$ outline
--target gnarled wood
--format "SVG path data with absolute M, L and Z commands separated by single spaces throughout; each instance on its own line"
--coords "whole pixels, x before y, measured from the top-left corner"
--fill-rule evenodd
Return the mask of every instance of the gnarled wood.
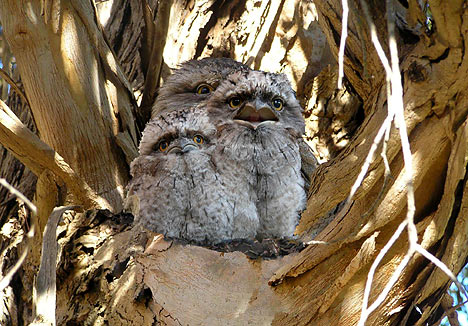
M 44 141 L 62 156 L 86 183 L 99 195 L 107 201 L 105 207 L 118 211 L 122 204 L 123 190 L 128 180 L 128 170 L 122 150 L 117 146 L 115 138 L 119 132 L 127 130 L 136 143 L 136 135 L 131 111 L 132 105 L 128 87 L 100 31 L 95 18 L 92 4 L 86 2 L 74 5 L 67 1 L 54 2 L 45 17 L 41 15 L 41 9 L 37 1 L 25 6 L 15 1 L 4 1 L 0 8 L 1 19 L 5 35 L 16 58 L 39 133 Z

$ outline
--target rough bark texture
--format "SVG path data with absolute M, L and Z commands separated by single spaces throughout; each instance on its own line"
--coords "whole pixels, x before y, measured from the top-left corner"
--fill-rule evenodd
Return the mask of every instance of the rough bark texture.
M 38 1 L 26 6 L 16 1 L 5 1 L 0 8 L 1 18 L 6 38 L 16 59 L 41 139 L 61 155 L 98 196 L 102 197 L 107 208 L 117 211 L 122 207 L 123 190 L 128 180 L 128 168 L 123 150 L 117 145 L 119 133 L 133 138 L 135 147 L 137 138 L 131 111 L 132 107 L 131 97 L 125 93 L 128 88 L 97 23 L 93 4 L 84 2 L 77 3 L 65 1 L 44 3 L 43 9 Z
M 403 161 L 398 131 L 393 128 L 386 148 L 392 176 L 384 189 L 384 160 L 377 154 L 368 174 L 348 210 L 340 211 L 378 130 L 388 113 L 384 72 L 371 42 L 367 24 L 358 1 L 350 1 L 349 37 L 345 54 L 346 90 L 335 91 L 336 70 L 330 53 L 337 55 L 341 28 L 341 0 L 306 2 L 296 0 L 260 1 L 211 1 L 176 1 L 172 3 L 165 48 L 149 55 L 148 49 L 137 51 L 126 44 L 144 44 L 134 26 L 143 27 L 143 6 L 121 1 L 110 9 L 112 19 L 103 24 L 135 92 L 145 91 L 148 63 L 162 57 L 160 74 L 163 78 L 182 61 L 205 56 L 229 56 L 258 69 L 287 72 L 305 109 L 309 140 L 317 155 L 325 162 L 313 173 L 307 208 L 296 231 L 305 240 L 319 240 L 327 243 L 309 245 L 302 252 L 271 260 L 249 258 L 241 252 L 222 253 L 200 247 L 166 242 L 158 236 L 131 226 L 131 217 L 102 211 L 92 211 L 69 218 L 59 228 L 59 266 L 57 278 L 57 324 L 63 325 L 355 325 L 359 319 L 364 287 L 369 269 L 376 256 L 406 215 L 406 196 Z M 421 245 L 443 261 L 457 274 L 468 257 L 468 189 L 467 185 L 468 147 L 468 71 L 467 52 L 468 13 L 461 0 L 442 5 L 439 1 L 429 1 L 435 27 L 429 30 L 422 24 L 425 16 L 416 1 L 409 1 L 409 9 L 398 7 L 398 41 L 404 91 L 405 117 L 414 160 L 417 228 Z M 391 291 L 386 301 L 368 320 L 367 325 L 424 325 L 436 321 L 443 312 L 441 305 L 450 280 L 423 257 L 415 256 Z M 44 98 L 52 102 L 50 72 L 67 77 L 61 87 L 73 94 L 85 93 L 71 81 L 81 75 L 63 63 L 58 67 L 51 61 L 34 75 L 26 70 L 37 65 L 38 48 L 49 56 L 52 47 L 65 58 L 70 51 L 51 41 L 64 36 L 68 29 L 54 30 L 54 19 L 45 27 L 40 17 L 36 30 L 30 30 L 30 20 L 13 24 L 18 39 L 10 41 L 19 65 L 34 115 Z M 43 127 L 38 126 L 41 138 L 58 151 L 91 187 L 103 181 L 87 174 L 83 156 L 62 153 L 53 128 L 55 104 L 43 110 Z M 392 248 L 377 270 L 371 294 L 372 303 L 406 252 L 408 237 L 402 236 Z M 4 300 L 12 313 L 9 324 L 16 325 L 18 319 L 30 321 L 27 281 L 13 288 L 20 299 L 18 305 Z M 74 7 L 67 2 L 59 2 L 61 10 L 50 11 L 61 18 L 74 17 Z M 126 159 L 108 148 L 113 171 L 121 171 Z M 96 68 L 102 62 L 90 56 L 89 66 L 94 67 L 97 87 L 103 87 L 102 71 Z M 385 7 L 371 5 L 374 22 L 385 21 Z M 109 125 L 95 132 L 107 132 L 102 141 L 113 144 L 116 130 Z M 157 20 L 167 18 L 153 2 L 151 6 L 155 26 L 165 26 Z M 382 44 L 386 44 L 386 25 L 379 22 L 377 30 Z M 111 113 L 91 107 L 98 122 Z M 70 39 L 83 47 L 83 54 L 91 39 Z M 8 24 L 3 3 L 0 11 L 6 34 Z M 69 96 L 63 105 L 75 105 L 80 96 Z M 37 32 L 51 42 L 34 43 Z M 119 174 L 111 183 L 125 185 L 125 178 Z M 118 99 L 128 96 L 127 90 L 118 88 Z M 46 87 L 34 86 L 43 78 Z M 101 171 L 99 179 L 107 175 Z

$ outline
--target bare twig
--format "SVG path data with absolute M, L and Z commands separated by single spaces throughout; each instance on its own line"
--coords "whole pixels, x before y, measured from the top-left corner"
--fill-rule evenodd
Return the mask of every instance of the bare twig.
M 414 246 L 415 250 L 421 254 L 433 263 L 438 267 L 446 274 L 447 274 L 456 285 L 459 291 L 465 295 L 465 299 L 468 299 L 468 294 L 464 286 L 458 281 L 456 277 L 448 267 L 441 261 L 436 257 L 429 252 L 419 244 L 416 243 Z
M 305 243 L 308 245 L 318 244 L 323 245 L 328 245 L 334 243 L 338 242 L 337 241 L 333 242 L 321 241 L 313 240 L 311 240 Z
M 403 92 L 401 81 L 401 76 L 399 66 L 398 52 L 394 29 L 395 28 L 394 23 L 395 20 L 392 0 L 387 0 L 387 22 L 389 38 L 389 46 L 390 50 L 392 71 L 391 78 L 391 82 L 392 92 L 391 97 L 395 112 L 395 121 L 399 130 L 405 167 L 408 206 L 407 216 L 410 247 L 418 242 L 416 227 L 414 223 L 415 203 L 413 181 L 413 170 L 412 157 L 404 115 Z
M 365 161 L 357 178 L 351 189 L 350 194 L 347 201 L 350 201 L 355 194 L 357 190 L 360 186 L 366 175 L 371 163 L 373 162 L 374 156 L 379 144 L 386 133 L 388 128 L 390 129 L 393 116 L 388 115 L 381 126 L 375 137 L 371 147 L 369 151 Z
M 338 57 L 339 68 L 338 75 L 338 89 L 342 89 L 343 85 L 342 86 L 342 82 L 344 75 L 344 55 L 347 36 L 348 17 L 349 13 L 349 9 L 347 0 L 342 0 L 343 15 L 342 16 L 342 31 L 341 35 L 339 52 Z
M 110 72 L 109 77 L 113 81 L 118 82 L 131 93 L 132 88 L 115 57 L 106 40 L 103 33 L 100 29 L 100 25 L 97 24 L 96 12 L 92 2 L 80 1 L 72 1 L 71 4 L 76 11 L 87 31 L 88 36 L 99 53 L 101 59 L 105 64 L 106 72 Z
M 371 35 L 371 39 L 384 68 L 387 75 L 389 77 L 392 73 L 391 68 L 387 58 L 378 38 L 376 27 L 371 18 L 367 4 L 364 0 L 360 0 L 361 6 L 368 24 Z
M 385 134 L 387 141 L 390 130 L 391 124 L 394 118 L 394 111 L 390 102 L 391 97 L 388 97 L 389 101 L 388 105 L 387 105 L 389 113 L 384 121 L 375 138 L 364 163 L 358 176 L 352 187 L 346 203 L 341 211 L 346 211 L 355 193 L 362 183 L 373 160 L 375 152 L 383 137 Z M 360 0 L 371 32 L 371 38 L 387 74 L 387 96 L 391 94 L 390 87 L 390 82 L 391 68 L 387 58 L 386 57 L 378 38 L 375 25 L 370 17 L 369 11 L 367 5 L 364 0 Z M 386 165 L 388 165 L 388 161 Z
M 32 240 L 34 236 L 35 228 L 35 215 L 37 214 L 37 210 L 35 205 L 21 193 L 12 186 L 4 179 L 0 177 L 0 184 L 9 190 L 11 194 L 15 195 L 28 206 L 34 216 L 31 220 L 31 225 L 29 230 L 26 234 L 27 239 L 25 248 L 24 249 L 18 260 L 15 264 L 6 274 L 0 281 L 0 292 L 4 290 L 10 283 L 12 278 L 21 266 L 23 263 L 31 247 Z
M 439 326 L 444 318 L 453 312 L 460 308 L 464 306 L 468 303 L 468 300 L 463 302 L 449 308 L 450 309 L 445 310 L 441 317 L 434 323 L 429 326 Z
M 26 204 L 33 214 L 37 214 L 37 210 L 35 205 L 26 197 L 20 192 L 8 183 L 4 178 L 0 178 L 0 184 L 9 190 L 9 192 L 17 197 Z
M 364 266 L 371 262 L 376 252 L 376 239 L 380 232 L 376 231 L 369 237 L 363 242 L 358 252 L 350 262 L 346 268 L 341 275 L 336 278 L 332 285 L 330 285 L 330 289 L 326 295 L 322 297 L 319 312 L 323 313 L 328 310 L 335 300 L 338 295 L 340 294 L 340 290 L 344 284 L 348 283 L 353 276 Z
M 390 128 L 387 128 L 385 132 L 385 137 L 382 146 L 381 156 L 383 160 L 385 169 L 385 175 L 386 181 L 390 176 L 391 178 L 391 172 L 387 156 L 386 154 L 387 150 L 387 146 L 390 134 Z M 390 91 L 390 87 L 387 83 L 387 90 Z
M 405 167 L 405 175 L 406 179 L 408 208 L 406 219 L 400 225 L 397 230 L 376 258 L 369 272 L 363 299 L 362 311 L 358 326 L 364 326 L 368 316 L 384 301 L 391 289 L 398 279 L 411 258 L 414 254 L 415 250 L 414 245 L 417 241 L 417 232 L 414 222 L 415 203 L 414 198 L 413 180 L 412 159 L 404 117 L 403 94 L 401 83 L 401 78 L 398 59 L 398 52 L 394 32 L 394 24 L 393 9 L 391 1 L 387 1 L 387 21 L 389 40 L 389 44 L 391 59 L 391 67 L 389 66 L 388 61 L 378 40 L 374 23 L 372 21 L 366 3 L 362 0 L 361 2 L 371 33 L 371 37 L 386 72 L 387 76 L 388 117 L 393 116 L 399 128 Z M 376 269 L 389 249 L 394 244 L 406 226 L 408 228 L 409 242 L 409 247 L 408 251 L 394 272 L 381 293 L 371 306 L 368 307 L 371 286 Z M 383 150 L 383 157 L 386 171 L 386 175 L 389 171 L 389 165 Z M 390 132 L 386 130 L 386 139 L 383 147 L 386 147 L 386 141 Z
M 377 37 L 375 26 L 372 21 L 365 1 L 361 0 L 361 4 L 369 26 L 372 40 L 386 72 L 387 85 L 388 113 L 387 118 L 394 119 L 400 135 L 402 149 L 405 168 L 405 177 L 407 193 L 407 214 L 405 219 L 400 225 L 376 258 L 369 271 L 363 298 L 361 317 L 358 326 L 364 326 L 369 315 L 383 302 L 409 262 L 415 252 L 419 252 L 441 269 L 452 279 L 466 296 L 466 291 L 447 266 L 418 244 L 417 230 L 414 223 L 415 205 L 413 182 L 413 163 L 404 115 L 403 92 L 399 67 L 398 52 L 395 36 L 395 16 L 392 0 L 386 1 L 389 46 L 391 62 L 390 66 Z M 376 269 L 385 255 L 400 236 L 406 227 L 408 231 L 409 245 L 408 251 L 375 301 L 368 307 L 371 286 Z M 386 132 L 381 155 L 384 162 L 386 176 L 390 174 L 390 170 L 386 153 L 386 147 L 389 136 L 390 128 L 382 127 L 387 123 L 387 119 L 380 128 Z M 350 198 L 354 193 L 367 172 L 368 159 L 366 159 L 360 174 L 351 191 Z M 368 158 L 373 156 L 372 147 Z
M 29 107 L 29 102 L 26 96 L 21 89 L 16 83 L 8 74 L 4 69 L 0 68 L 0 75 L 14 90 L 23 100 L 25 104 L 27 104 Z
M 367 156 L 361 168 L 361 170 L 352 187 L 349 195 L 345 203 L 338 214 L 345 214 L 349 209 L 352 202 L 352 199 L 355 194 L 357 190 L 361 185 L 374 158 L 375 153 L 384 135 L 388 133 L 387 130 L 391 129 L 391 124 L 394 116 L 389 114 L 384 121 L 377 133 L 370 148 Z
M 405 228 L 407 223 L 405 219 L 399 226 L 395 232 L 390 239 L 377 256 L 372 265 L 369 271 L 364 293 L 362 305 L 362 311 L 360 320 L 357 326 L 363 326 L 367 318 L 374 309 L 368 308 L 368 304 L 372 282 L 377 268 L 380 263 L 385 255 L 391 247 L 397 240 Z M 393 281 L 395 273 L 392 276 L 391 280 Z M 380 296 L 374 303 L 379 300 Z M 399 267 L 403 265 L 401 263 Z M 387 285 L 391 283 L 389 281 Z M 403 268 L 407 265 L 405 264 Z

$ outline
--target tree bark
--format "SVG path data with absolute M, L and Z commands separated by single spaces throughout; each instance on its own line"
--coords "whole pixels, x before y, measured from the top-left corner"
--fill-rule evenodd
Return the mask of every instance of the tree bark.
M 343 205 L 380 127 L 387 115 L 387 96 L 385 73 L 372 43 L 368 25 L 359 0 L 350 0 L 349 34 L 345 54 L 345 90 L 335 90 L 336 70 L 331 54 L 337 56 L 341 30 L 341 0 L 306 2 L 296 0 L 260 1 L 247 0 L 211 1 L 174 1 L 171 7 L 167 37 L 162 43 L 161 80 L 182 61 L 205 56 L 228 56 L 248 64 L 253 68 L 287 72 L 305 109 L 308 138 L 317 155 L 325 162 L 312 174 L 308 203 L 296 232 L 303 240 L 316 240 L 301 252 L 274 259 L 252 259 L 240 252 L 223 253 L 196 246 L 164 241 L 160 236 L 132 226 L 128 215 L 94 210 L 74 217 L 59 228 L 59 260 L 56 315 L 58 324 L 115 325 L 355 325 L 359 321 L 364 289 L 371 264 L 406 216 L 407 203 L 405 169 L 398 130 L 394 125 L 387 141 L 386 156 L 390 164 L 391 178 L 386 178 L 380 143 L 368 173 L 349 206 Z M 405 120 L 412 150 L 416 204 L 415 221 L 421 246 L 440 259 L 456 274 L 460 271 L 468 256 L 468 189 L 467 185 L 468 147 L 468 93 L 466 39 L 468 28 L 468 13 L 461 0 L 446 5 L 430 0 L 433 28 L 424 25 L 425 14 L 416 1 L 409 0 L 407 8 L 399 7 L 397 36 L 404 94 Z M 101 44 L 89 28 L 93 15 L 84 20 L 83 11 L 65 1 L 42 17 L 38 7 L 31 11 L 15 9 L 23 15 L 5 17 L 7 2 L 0 9 L 2 23 L 17 60 L 32 109 L 42 139 L 64 157 L 68 164 L 100 195 L 118 209 L 121 196 L 114 188 L 125 186 L 127 167 L 121 149 L 116 145 L 119 132 L 137 133 L 124 114 L 113 115 L 116 109 L 131 108 L 130 93 L 118 70 L 112 70 L 118 79 L 104 78 L 109 71 L 100 66 L 112 62 L 89 44 Z M 424 325 L 437 321 L 444 311 L 444 295 L 450 283 L 449 278 L 425 258 L 417 254 L 410 261 L 385 301 L 369 318 L 366 325 Z M 378 296 L 408 250 L 407 236 L 404 232 L 378 266 L 372 285 L 370 304 Z M 116 51 L 136 89 L 147 85 L 143 71 L 136 68 L 141 51 Z M 96 147 L 82 146 L 83 139 L 95 139 L 98 134 L 101 161 L 110 161 L 97 175 L 89 173 L 96 156 Z M 94 99 L 109 93 L 108 80 L 114 81 L 114 95 L 124 106 L 88 105 Z M 63 106 L 68 112 L 67 146 L 56 136 L 61 134 L 57 109 Z M 67 36 L 81 46 L 82 58 L 76 56 L 59 42 Z M 385 21 L 386 8 L 369 5 L 374 22 Z M 377 34 L 383 46 L 387 50 L 386 24 L 377 23 Z M 94 111 L 93 121 L 87 126 L 77 123 L 87 111 Z M 143 14 L 141 5 L 131 15 L 141 15 L 130 26 L 141 26 Z M 150 5 L 154 11 L 154 26 L 164 26 L 158 19 L 158 6 Z M 94 88 L 83 82 L 88 75 L 94 77 Z M 134 32 L 121 33 L 140 44 Z M 88 29 L 78 28 L 77 13 Z M 117 20 L 121 15 L 114 14 L 113 26 L 121 26 Z M 36 12 L 36 20 L 23 13 Z M 39 57 L 49 63 L 39 67 Z M 54 72 L 57 81 L 50 80 L 50 71 Z M 126 122 L 115 126 L 118 118 Z M 77 62 L 67 61 L 72 55 Z
M 128 168 L 123 150 L 118 144 L 120 138 L 129 138 L 130 149 L 124 148 L 131 161 L 131 145 L 135 154 L 137 137 L 132 114 L 133 104 L 129 86 L 105 41 L 96 19 L 93 4 L 89 2 L 78 3 L 66 1 L 42 3 L 47 7 L 41 8 L 39 1 L 27 5 L 14 1 L 5 1 L 0 8 L 1 19 L 7 39 L 18 64 L 40 137 L 69 163 L 72 168 L 102 200 L 97 208 L 108 208 L 117 212 L 121 209 L 124 189 L 129 177 Z M 78 200 L 70 198 L 75 203 L 84 204 Z

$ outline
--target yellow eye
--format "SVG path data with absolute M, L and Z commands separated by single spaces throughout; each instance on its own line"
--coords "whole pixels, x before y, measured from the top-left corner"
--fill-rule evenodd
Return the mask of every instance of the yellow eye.
M 234 108 L 234 109 L 239 107 L 242 103 L 242 99 L 238 97 L 234 97 L 230 99 L 229 104 L 232 107 L 230 108 Z
M 207 84 L 200 84 L 197 88 L 196 90 L 197 94 L 208 94 L 212 92 L 214 88 Z
M 193 138 L 194 142 L 198 144 L 203 144 L 204 140 L 204 138 L 203 137 L 199 135 L 195 135 Z
M 273 108 L 278 111 L 282 110 L 283 106 L 283 100 L 282 100 L 278 98 L 274 99 L 273 98 L 272 104 Z
M 161 152 L 163 152 L 167 150 L 168 149 L 168 145 L 169 145 L 167 141 L 163 140 L 159 143 L 158 147 Z

